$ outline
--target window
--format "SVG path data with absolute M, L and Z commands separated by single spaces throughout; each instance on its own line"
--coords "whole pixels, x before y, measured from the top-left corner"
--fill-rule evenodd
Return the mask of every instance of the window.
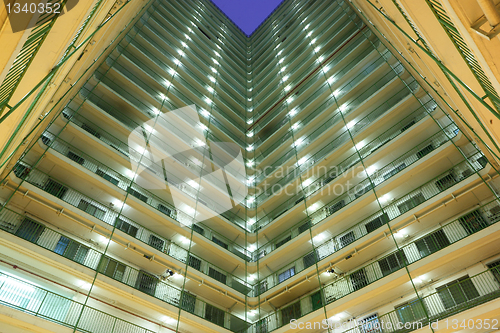
M 149 241 L 148 244 L 162 253 L 164 245 L 164 240 L 163 240 L 156 236 L 151 234 L 149 237 Z
M 128 192 L 129 193 L 140 200 L 147 203 L 148 197 L 133 189 L 129 187 Z
M 287 270 L 283 272 L 278 275 L 278 283 L 280 283 L 289 278 L 295 275 L 295 267 L 291 267 L 293 268 L 287 269 Z
M 192 227 L 193 231 L 194 231 L 202 235 L 204 235 L 204 229 L 199 226 L 195 224 L 193 224 Z
M 420 253 L 421 257 L 424 257 L 437 251 L 449 245 L 450 243 L 443 230 L 439 230 L 431 234 L 416 241 L 415 244 Z
M 207 303 L 206 302 L 205 311 L 205 319 L 220 326 L 224 326 L 224 315 L 225 315 L 224 311 L 211 305 Z
M 117 229 L 118 229 L 132 236 L 132 237 L 136 237 L 138 230 L 138 228 L 118 218 L 115 225 Z
M 354 291 L 358 290 L 368 285 L 368 282 L 364 269 L 361 269 L 349 275 Z
M 72 240 L 69 240 L 67 247 L 63 250 L 64 252 L 62 255 L 67 258 L 76 262 L 77 262 L 83 265 L 89 250 L 89 248 L 83 245 Z
M 158 204 L 158 210 L 163 213 L 169 216 L 171 216 L 172 211 L 171 209 L 167 207 L 162 204 Z
M 81 199 L 77 207 L 78 208 L 95 217 L 102 220 L 103 219 L 105 215 L 105 211 L 101 209 L 89 202 L 83 199 Z
M 304 256 L 303 259 L 304 269 L 313 265 L 317 262 L 317 259 L 316 252 L 314 251 Z
M 17 230 L 15 234 L 15 235 L 24 239 L 31 242 L 36 243 L 43 232 L 45 228 L 45 227 L 27 218 L 25 218 Z
M 228 249 L 228 245 L 214 236 L 212 236 L 212 241 L 218 245 L 226 249 Z
M 453 174 L 449 173 L 441 178 L 435 183 L 437 187 L 440 191 L 443 191 L 456 184 L 456 180 Z
M 135 285 L 135 288 L 143 292 L 153 296 L 155 295 L 156 287 L 158 283 L 158 278 L 143 271 L 140 271 Z
M 208 275 L 213 278 L 224 284 L 226 284 L 226 282 L 227 276 L 222 273 L 216 270 L 211 267 L 209 267 Z
M 384 258 L 378 261 L 380 267 L 383 275 L 385 276 L 403 267 L 405 263 L 406 259 L 404 252 L 400 250 L 401 251 L 399 251 Z
M 68 188 L 58 183 L 51 179 L 48 179 L 46 183 L 43 188 L 43 190 L 59 198 L 59 199 L 63 199 L 63 198 L 66 193 L 68 189 Z
M 328 208 L 328 215 L 331 215 L 345 206 L 345 202 L 344 200 L 340 200 L 340 201 L 334 204 Z
M 367 231 L 367 233 L 369 233 L 377 229 L 389 221 L 388 215 L 385 212 L 384 214 L 365 224 L 365 227 Z
M 469 276 L 465 276 L 461 278 L 446 284 L 440 287 L 436 288 L 438 294 L 442 301 L 445 308 L 449 309 L 470 301 L 475 298 L 479 297 L 479 293 L 473 283 L 469 278 Z
M 81 128 L 94 136 L 98 138 L 100 138 L 100 134 L 95 130 L 91 128 L 91 127 L 84 123 L 81 126 Z
M 117 261 L 107 257 L 105 258 L 104 258 L 100 265 L 99 272 L 107 276 L 120 281 L 123 279 L 126 267 L 124 264 L 120 263 Z
M 300 226 L 299 226 L 298 230 L 299 234 L 303 232 L 308 230 L 312 225 L 311 221 L 307 221 L 307 222 L 303 224 Z
M 301 317 L 300 302 L 297 302 L 281 310 L 282 316 L 282 325 L 289 325 L 291 320 L 293 319 L 297 319 Z
M 83 165 L 84 161 L 85 161 L 84 158 L 80 157 L 80 156 L 70 151 L 69 150 L 66 156 L 73 161 L 81 165 Z
M 422 158 L 423 157 L 433 151 L 433 149 L 434 149 L 432 144 L 430 144 L 422 149 L 416 154 L 418 159 Z
M 361 327 L 363 333 L 376 333 L 381 332 L 380 324 L 379 322 L 378 315 L 376 314 L 370 315 L 372 316 L 367 317 L 362 320 L 363 323 Z
M 259 320 L 256 324 L 255 329 L 256 327 L 256 333 L 267 333 L 268 331 L 267 327 L 267 323 L 266 318 Z
M 408 199 L 402 203 L 397 206 L 401 214 L 403 214 L 417 206 L 425 201 L 425 198 L 422 193 L 418 193 L 418 194 Z
M 351 231 L 338 238 L 339 244 L 340 244 L 340 248 L 342 248 L 346 246 L 355 241 L 355 236 L 353 231 Z
M 492 270 L 491 271 L 496 280 L 500 285 L 500 260 L 497 261 L 487 265 L 488 268 Z
M 320 290 L 315 293 L 311 295 L 312 307 L 312 311 L 314 311 L 322 307 L 323 305 L 323 301 L 322 297 L 321 290 Z
M 112 183 L 115 185 L 117 185 L 119 184 L 119 180 L 111 176 L 103 171 L 99 169 L 97 169 L 95 173 L 99 176 Z
M 189 254 L 188 265 L 190 266 L 197 270 L 200 270 L 201 268 L 201 260 L 197 258 L 190 255 Z
M 285 238 L 277 242 L 276 243 L 276 248 L 278 248 L 286 243 L 291 240 L 291 235 L 290 235 Z
M 402 323 L 415 322 L 420 320 L 426 317 L 426 313 L 424 309 L 423 301 L 417 299 L 407 303 L 401 305 L 395 308 L 397 314 L 399 318 Z
M 181 297 L 180 303 L 180 307 L 184 310 L 191 313 L 194 313 L 196 300 L 196 296 L 193 295 L 184 291 L 183 290 Z
M 20 164 L 17 164 L 14 169 L 14 174 L 19 178 L 23 179 L 29 174 L 30 170 L 28 167 Z
M 478 210 L 476 210 L 472 212 L 467 214 L 460 218 L 459 219 L 460 223 L 469 235 L 481 230 L 487 227 L 488 225 L 486 221 L 483 218 L 481 214 Z

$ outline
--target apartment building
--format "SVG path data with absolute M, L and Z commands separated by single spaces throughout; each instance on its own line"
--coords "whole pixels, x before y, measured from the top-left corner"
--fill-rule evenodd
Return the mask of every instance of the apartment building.
M 462 329 L 485 332 L 498 329 L 500 284 L 500 182 L 494 144 L 496 139 L 493 120 L 477 135 L 451 106 L 452 94 L 443 97 L 420 77 L 415 67 L 373 23 L 370 12 L 355 2 L 286 0 L 248 37 L 210 1 L 177 1 L 157 0 L 147 3 L 72 92 L 8 169 L 1 183 L 0 238 L 0 320 L 6 332 L 291 332 L 397 332 L 446 330 L 445 319 L 466 323 Z M 495 99 L 493 83 L 489 97 Z M 442 325 L 428 326 L 439 319 Z

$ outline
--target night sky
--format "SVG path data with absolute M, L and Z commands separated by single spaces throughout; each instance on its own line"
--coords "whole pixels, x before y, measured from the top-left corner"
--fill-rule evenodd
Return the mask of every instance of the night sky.
M 269 15 L 283 0 L 212 0 L 226 15 L 248 35 L 252 33 Z

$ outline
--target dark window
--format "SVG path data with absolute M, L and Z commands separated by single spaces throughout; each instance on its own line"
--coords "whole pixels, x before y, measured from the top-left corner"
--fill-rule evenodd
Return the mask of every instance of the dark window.
M 425 147 L 416 153 L 417 157 L 418 158 L 420 159 L 421 158 L 433 151 L 433 149 L 434 149 L 432 144 L 429 144 L 429 145 Z
M 373 187 L 371 183 L 367 185 L 359 190 L 355 191 L 355 193 L 354 194 L 357 199 L 369 191 L 373 188 Z M 355 187 L 356 189 L 359 185 Z
M 45 228 L 45 227 L 27 218 L 25 218 L 17 230 L 15 234 L 17 236 L 34 243 L 36 243 L 43 232 Z
M 487 227 L 488 225 L 486 221 L 483 218 L 478 210 L 476 210 L 458 219 L 460 223 L 467 232 L 469 235 L 481 230 Z
M 20 164 L 17 164 L 14 168 L 14 174 L 19 178 L 23 179 L 29 174 L 30 170 L 28 167 Z
M 395 168 L 383 175 L 384 180 L 386 180 L 396 174 L 402 170 L 407 166 L 405 165 L 407 164 L 403 163 L 401 164 Z
M 98 138 L 100 138 L 100 134 L 97 131 L 90 127 L 86 124 L 82 124 L 81 127 L 83 129 L 94 136 Z
M 164 240 L 163 240 L 156 236 L 151 234 L 149 237 L 149 241 L 148 244 L 159 251 L 163 251 L 164 244 Z
M 105 211 L 101 209 L 89 202 L 83 199 L 81 199 L 77 207 L 82 210 L 91 215 L 99 219 L 103 219 L 105 215 Z
M 147 202 L 148 198 L 148 197 L 133 189 L 129 187 L 128 192 L 129 193 L 139 199 L 144 202 Z
M 491 271 L 497 282 L 500 284 L 500 260 L 497 261 L 487 265 L 488 268 L 492 270 Z
M 426 317 L 426 313 L 423 304 L 419 299 L 403 304 L 395 308 L 398 316 L 401 322 L 404 323 L 412 322 L 416 322 Z
M 213 306 L 207 303 L 205 307 L 205 319 L 220 326 L 224 326 L 224 315 L 225 315 L 224 311 Z
M 97 169 L 95 173 L 99 176 L 112 183 L 115 185 L 117 185 L 119 184 L 119 180 L 111 176 L 103 171 L 99 169 Z
M 403 214 L 417 206 L 425 201 L 425 198 L 422 193 L 418 193 L 418 194 L 408 199 L 402 203 L 397 206 L 401 214 Z
M 486 157 L 484 156 L 483 156 L 478 159 L 477 160 L 477 161 L 482 167 L 483 168 L 487 165 L 488 161 Z
M 85 159 L 74 153 L 70 151 L 69 150 L 66 156 L 70 159 L 81 165 L 84 163 Z
M 285 238 L 277 242 L 276 243 L 276 248 L 278 248 L 284 244 L 291 240 L 291 236 L 290 235 Z
M 143 271 L 140 271 L 135 285 L 135 288 L 141 291 L 150 295 L 154 296 L 158 282 L 158 278 Z
M 226 249 L 228 249 L 228 245 L 214 236 L 212 236 L 212 241 L 218 245 Z
M 323 301 L 321 293 L 321 290 L 320 290 L 315 293 L 311 295 L 312 306 L 312 310 L 314 311 L 322 307 L 323 305 Z
M 83 264 L 88 253 L 89 250 L 90 249 L 72 240 L 70 240 L 66 249 L 63 255 L 65 257 L 78 263 Z
M 198 28 L 207 38 L 211 40 L 211 38 L 204 30 L 199 27 Z
M 265 279 L 264 281 L 262 281 L 254 287 L 255 289 L 256 296 L 261 294 L 267 291 L 268 287 L 268 283 Z
M 449 245 L 450 243 L 443 230 L 439 230 L 435 232 L 416 241 L 415 244 L 416 245 L 421 257 L 424 257 L 437 251 Z
M 46 183 L 43 188 L 43 190 L 61 199 L 63 198 L 68 189 L 67 187 L 63 185 L 58 183 L 51 179 L 48 179 Z
M 132 237 L 136 237 L 138 230 L 138 228 L 120 219 L 117 219 L 116 224 L 116 228 L 132 236 Z
M 436 181 L 436 185 L 440 191 L 443 191 L 456 184 L 456 180 L 452 173 L 451 175 L 451 173 L 448 174 Z
M 51 141 L 51 139 L 44 135 L 42 135 L 41 139 L 44 144 L 48 146 L 50 145 Z
M 312 252 L 304 256 L 303 259 L 304 268 L 310 267 L 310 266 L 314 265 L 317 261 L 317 257 L 316 252 Z
M 103 274 L 119 281 L 122 281 L 125 272 L 126 266 L 122 264 L 115 260 L 108 258 L 104 258 L 100 265 L 99 271 Z M 136 284 L 136 289 L 137 287 L 137 283 L 139 283 L 139 277 Z
M 295 268 L 293 267 L 283 272 L 278 275 L 278 283 L 280 283 L 289 278 L 295 275 Z
M 466 276 L 459 279 L 446 284 L 440 287 L 436 288 L 438 294 L 442 301 L 445 308 L 449 309 L 472 300 L 475 298 L 479 297 L 479 293 L 473 283 L 468 276 Z
M 411 120 L 410 122 L 401 128 L 401 132 L 403 132 L 410 128 L 415 124 L 415 120 Z
M 188 265 L 190 266 L 197 270 L 200 270 L 201 268 L 201 260 L 197 258 L 190 255 L 189 254 Z
M 406 259 L 404 252 L 400 251 L 397 252 L 386 257 L 378 261 L 380 267 L 383 275 L 385 276 L 403 267 L 405 263 Z
M 330 216 L 331 215 L 345 206 L 345 202 L 344 200 L 340 200 L 340 201 L 334 204 L 328 208 L 328 212 Z
M 191 313 L 194 313 L 196 300 L 196 296 L 193 295 L 184 291 L 185 292 L 182 292 L 180 303 L 180 306 L 182 309 Z
M 351 231 L 338 238 L 339 243 L 341 248 L 345 247 L 346 246 L 355 241 L 355 236 L 353 231 Z
M 171 209 L 167 207 L 162 204 L 158 204 L 158 210 L 163 213 L 169 216 L 171 216 L 172 211 Z
M 204 235 L 204 229 L 199 226 L 195 224 L 193 224 L 192 227 L 193 231 L 194 231 L 202 235 Z
M 384 214 L 380 216 L 365 224 L 365 227 L 367 231 L 367 233 L 369 233 L 377 229 L 388 222 L 389 220 L 388 216 L 385 212 Z
M 299 234 L 306 231 L 310 228 L 311 228 L 312 224 L 311 221 L 307 221 L 307 222 L 298 227 Z
M 353 287 L 355 291 L 360 289 L 368 285 L 368 282 L 364 269 L 357 270 L 359 271 L 354 272 L 349 276 Z
M 289 325 L 291 320 L 293 319 L 297 319 L 301 317 L 300 302 L 297 302 L 281 310 L 282 316 L 282 325 Z
M 216 270 L 211 267 L 209 267 L 209 270 L 208 275 L 213 278 L 224 284 L 226 284 L 226 279 L 227 279 L 226 275 Z

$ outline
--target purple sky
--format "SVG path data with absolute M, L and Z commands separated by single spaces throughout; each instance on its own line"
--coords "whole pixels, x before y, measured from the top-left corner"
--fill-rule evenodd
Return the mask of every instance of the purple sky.
M 212 0 L 220 9 L 248 35 L 252 33 L 269 15 L 283 0 Z

